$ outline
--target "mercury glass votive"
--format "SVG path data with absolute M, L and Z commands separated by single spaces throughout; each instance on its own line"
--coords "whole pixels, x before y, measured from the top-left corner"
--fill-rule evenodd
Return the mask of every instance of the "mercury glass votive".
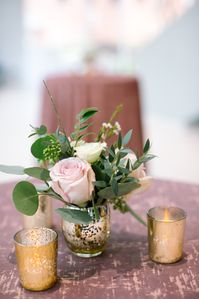
M 22 214 L 22 224 L 24 229 L 27 229 L 37 227 L 44 227 L 51 228 L 52 226 L 52 198 L 46 195 L 39 195 L 39 204 L 37 212 L 34 215 L 30 216 L 29 216 Z
M 183 244 L 185 228 L 186 217 L 186 213 L 182 209 L 175 207 L 154 207 L 149 210 L 147 214 L 148 222 L 148 237 L 149 253 L 149 257 L 154 261 L 160 263 L 172 263 L 176 262 L 182 258 L 183 252 Z
M 16 257 L 20 281 L 23 287 L 29 290 L 36 291 L 46 290 L 51 287 L 56 283 L 57 277 L 57 250 L 58 242 L 57 233 L 51 229 L 45 228 L 33 228 L 29 229 L 24 229 L 16 233 L 14 237 Z

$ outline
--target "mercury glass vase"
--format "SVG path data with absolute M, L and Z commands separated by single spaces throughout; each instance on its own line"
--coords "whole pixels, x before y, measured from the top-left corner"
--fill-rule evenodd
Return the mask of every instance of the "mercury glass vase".
M 99 219 L 97 220 L 95 219 L 95 215 L 93 207 L 88 208 L 88 212 L 92 219 L 92 222 L 88 224 L 77 224 L 69 222 L 65 220 L 62 220 L 62 228 L 66 243 L 71 251 L 76 255 L 82 257 L 87 257 L 85 258 L 91 257 L 98 256 L 105 250 L 110 233 L 110 210 L 108 205 L 103 205 L 97 207 L 99 214 Z M 67 209 L 82 209 L 77 207 L 69 207 L 68 205 Z
M 22 215 L 22 227 L 26 229 L 36 227 L 44 227 L 51 228 L 52 226 L 52 200 L 49 196 L 43 195 L 39 195 L 39 206 L 37 212 L 32 216 Z

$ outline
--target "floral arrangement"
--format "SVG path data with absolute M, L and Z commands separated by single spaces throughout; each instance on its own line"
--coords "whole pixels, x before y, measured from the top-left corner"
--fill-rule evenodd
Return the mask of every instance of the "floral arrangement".
M 149 153 L 151 141 L 147 140 L 143 149 L 143 153 L 140 157 L 127 147 L 132 135 L 132 129 L 122 137 L 120 123 L 114 121 L 118 113 L 123 109 L 121 105 L 116 108 L 108 122 L 103 124 L 97 134 L 85 132 L 92 125 L 89 121 L 98 112 L 98 108 L 88 108 L 83 110 L 77 115 L 74 129 L 69 138 L 61 123 L 60 118 L 52 96 L 50 95 L 51 100 L 57 115 L 59 125 L 55 133 L 48 133 L 46 126 L 32 127 L 33 131 L 29 137 L 33 136 L 37 136 L 31 147 L 31 153 L 39 162 L 42 167 L 35 167 L 25 168 L 17 166 L 10 166 L 0 165 L 0 170 L 4 172 L 25 175 L 41 180 L 44 184 L 40 185 L 33 184 L 31 181 L 24 180 L 16 184 L 13 191 L 12 197 L 17 210 L 26 215 L 34 215 L 38 208 L 39 201 L 38 197 L 40 194 L 49 196 L 58 200 L 65 205 L 56 210 L 64 219 L 70 222 L 84 224 L 90 223 L 92 219 L 88 212 L 88 207 L 94 207 L 95 219 L 99 218 L 97 206 L 102 205 L 108 202 L 116 209 L 120 210 L 122 213 L 129 212 L 139 221 L 143 224 L 145 224 L 144 220 L 131 209 L 127 202 L 131 195 L 147 188 L 150 183 L 151 178 L 146 175 L 144 164 L 155 157 Z M 85 139 L 88 134 L 94 134 L 93 142 L 86 142 Z M 107 145 L 107 140 L 111 137 L 115 137 L 115 142 L 110 146 Z M 83 209 L 65 209 L 69 205 L 81 207 Z

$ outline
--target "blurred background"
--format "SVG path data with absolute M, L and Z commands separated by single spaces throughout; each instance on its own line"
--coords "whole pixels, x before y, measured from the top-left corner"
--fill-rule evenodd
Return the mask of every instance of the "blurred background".
M 27 138 L 31 130 L 29 123 L 38 127 L 43 120 L 50 123 L 51 113 L 44 109 L 45 98 L 42 80 L 46 79 L 57 101 L 61 94 L 64 101 L 68 101 L 67 112 L 68 116 L 75 102 L 74 95 L 78 90 L 79 102 L 86 89 L 88 97 L 88 82 L 91 89 L 97 85 L 97 95 L 90 97 L 89 102 L 94 106 L 98 95 L 104 96 L 104 110 L 107 104 L 106 92 L 108 83 L 112 91 L 110 101 L 114 102 L 114 89 L 117 94 L 117 84 L 121 84 L 121 103 L 125 102 L 127 85 L 136 88 L 136 100 L 139 105 L 138 110 L 132 111 L 132 120 L 140 114 L 141 124 L 141 135 L 144 139 L 150 137 L 152 144 L 152 152 L 159 157 L 150 162 L 149 169 L 150 174 L 155 177 L 188 182 L 199 183 L 199 1 L 195 0 L 29 0 L 0 0 L 0 146 L 0 164 L 4 164 L 28 166 L 34 163 L 29 150 L 32 140 Z M 15 177 L 0 173 L 0 182 L 7 181 Z M 72 91 L 71 96 L 63 89 L 67 87 Z M 131 123 L 131 116 L 127 115 L 126 124 Z M 71 83 L 71 78 L 80 78 Z M 103 83 L 98 83 L 103 77 Z

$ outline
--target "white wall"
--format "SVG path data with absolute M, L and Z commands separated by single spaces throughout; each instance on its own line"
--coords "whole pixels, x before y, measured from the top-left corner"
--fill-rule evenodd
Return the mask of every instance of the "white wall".
M 193 116 L 199 115 L 199 1 L 197 1 L 194 7 L 184 16 L 171 25 L 159 38 L 145 48 L 141 49 L 134 53 L 134 57 L 137 71 L 142 80 L 144 106 L 146 113 L 173 118 L 180 120 L 188 120 Z
M 22 40 L 23 36 L 22 23 L 23 23 L 22 16 L 22 0 L 0 0 L 0 65 L 6 71 L 7 75 L 13 79 L 18 79 L 21 74 L 22 66 L 22 47 L 23 49 Z

